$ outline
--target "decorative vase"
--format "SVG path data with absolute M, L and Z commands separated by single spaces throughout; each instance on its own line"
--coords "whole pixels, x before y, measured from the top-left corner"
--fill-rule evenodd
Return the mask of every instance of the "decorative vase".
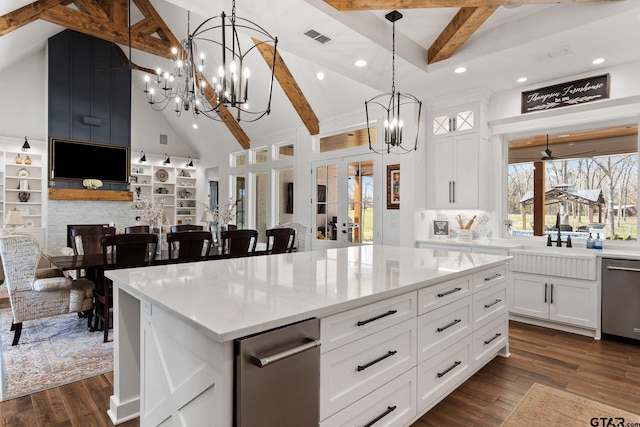
M 18 196 L 20 202 L 28 202 L 30 198 L 30 193 L 28 192 L 20 192 L 19 191 Z
M 30 159 L 29 155 L 27 155 L 25 161 L 24 159 L 24 164 L 26 165 L 30 165 L 32 164 L 32 160 Z
M 18 153 L 15 159 L 15 163 L 18 164 L 22 164 L 23 162 L 21 155 Z

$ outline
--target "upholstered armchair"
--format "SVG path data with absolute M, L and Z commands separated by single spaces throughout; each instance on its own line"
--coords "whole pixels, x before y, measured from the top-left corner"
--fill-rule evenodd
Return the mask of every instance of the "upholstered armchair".
M 0 253 L 13 316 L 13 322 L 11 328 L 14 333 L 13 345 L 17 345 L 20 338 L 23 322 L 29 320 L 74 312 L 78 312 L 80 317 L 89 317 L 88 324 L 91 324 L 93 301 L 94 283 L 86 279 L 75 280 L 62 274 L 60 270 L 52 268 L 37 268 L 41 253 L 39 242 L 33 236 L 24 234 L 14 234 L 0 237 Z

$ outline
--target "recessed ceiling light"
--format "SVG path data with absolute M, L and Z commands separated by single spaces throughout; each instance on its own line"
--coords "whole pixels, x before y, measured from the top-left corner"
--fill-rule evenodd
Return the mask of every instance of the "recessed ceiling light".
M 316 74 L 318 80 L 322 80 L 326 77 L 325 76 L 323 72 L 318 72 L 317 75 Z
M 195 123 L 192 125 L 193 129 L 198 129 L 198 125 Z
M 467 70 L 466 68 L 461 66 L 462 67 L 458 67 L 453 71 L 456 73 L 460 74 L 466 72 Z
M 367 64 L 366 60 L 360 59 L 355 62 L 355 66 L 360 67 L 365 67 Z
M 606 61 L 605 60 L 604 58 L 597 58 L 592 61 L 592 64 L 596 65 L 601 64 Z
M 527 81 L 528 80 L 527 77 L 521 77 L 517 79 L 518 84 L 519 83 L 523 83 Z

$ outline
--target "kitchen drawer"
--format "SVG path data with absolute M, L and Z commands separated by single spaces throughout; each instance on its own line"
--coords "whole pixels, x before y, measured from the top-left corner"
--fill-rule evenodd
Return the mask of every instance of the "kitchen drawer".
M 504 314 L 473 333 L 473 350 L 474 368 L 478 368 L 482 366 L 491 359 L 492 359 L 497 352 L 507 344 L 508 340 L 508 313 Z
M 321 319 L 321 353 L 325 353 L 338 347 L 372 334 L 416 316 L 417 302 L 417 292 L 412 292 L 362 307 L 340 313 Z
M 466 379 L 471 372 L 471 359 L 472 335 L 468 336 L 427 361 L 418 365 L 418 373 L 417 378 L 418 392 L 417 409 L 419 413 L 428 410 L 450 391 Z
M 320 360 L 320 419 L 323 420 L 378 388 L 416 365 L 416 317 L 321 355 Z
M 448 281 L 424 288 L 418 291 L 418 314 L 420 315 L 443 306 L 449 303 L 464 297 L 470 293 L 472 276 L 464 276 L 464 277 Z
M 320 423 L 320 427 L 338 427 L 374 425 L 378 427 L 399 427 L 406 426 L 416 416 L 416 368 L 413 368 L 362 398 L 351 405 Z
M 507 292 L 506 281 L 500 284 L 483 290 L 478 292 L 473 295 L 473 328 L 476 330 L 485 325 L 502 314 L 507 312 Z
M 508 272 L 508 264 L 505 264 L 494 267 L 477 273 L 473 274 L 473 287 L 475 290 L 479 290 L 507 280 Z
M 425 361 L 451 345 L 468 334 L 472 332 L 472 296 L 468 295 L 467 297 L 425 314 L 418 317 L 418 363 Z

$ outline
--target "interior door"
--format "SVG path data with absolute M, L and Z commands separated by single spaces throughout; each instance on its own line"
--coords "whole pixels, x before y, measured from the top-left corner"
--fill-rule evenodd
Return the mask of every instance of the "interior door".
M 368 156 L 359 156 L 355 158 L 345 158 L 328 160 L 314 163 L 312 171 L 313 176 L 312 203 L 312 224 L 315 224 L 315 233 L 313 233 L 313 248 L 321 248 L 342 247 L 347 246 L 373 243 L 374 237 L 374 202 L 376 198 L 375 188 L 374 159 Z

